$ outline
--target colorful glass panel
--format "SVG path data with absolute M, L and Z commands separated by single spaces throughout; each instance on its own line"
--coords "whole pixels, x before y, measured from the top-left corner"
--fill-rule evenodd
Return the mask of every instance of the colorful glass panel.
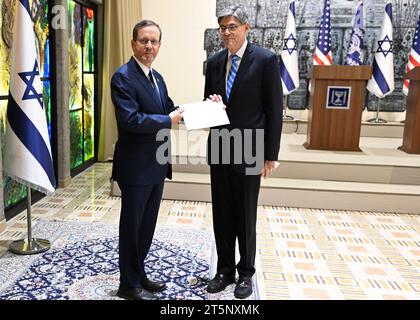
M 94 72 L 95 44 L 95 30 L 94 25 L 95 27 L 95 22 L 94 11 L 88 7 L 83 10 L 84 16 L 83 20 L 84 24 L 84 72 Z
M 69 1 L 69 16 L 70 28 L 69 32 L 70 36 L 69 47 L 69 91 L 70 95 L 69 100 L 69 106 L 70 110 L 78 110 L 82 108 L 82 75 L 83 71 L 82 58 L 81 34 L 82 28 L 80 10 L 81 12 L 81 6 L 73 1 Z
M 43 83 L 43 92 L 44 106 L 46 113 L 48 128 L 49 136 L 51 142 L 52 139 L 52 133 L 51 114 L 51 84 L 49 80 L 45 80 Z
M 84 77 L 84 129 L 84 133 L 85 161 L 91 160 L 94 156 L 94 113 L 95 91 L 95 78 L 94 74 L 85 74 Z
M 71 111 L 70 114 L 70 164 L 72 169 L 76 168 L 81 165 L 82 165 L 84 161 L 83 146 L 83 111 Z
M 80 132 L 71 132 L 71 168 L 74 169 L 88 161 L 94 158 L 95 152 L 94 148 L 95 142 L 94 132 L 95 124 L 95 73 L 95 13 L 93 9 L 77 2 L 73 0 L 68 1 L 69 13 L 70 34 L 69 45 L 69 53 L 70 59 L 69 63 L 70 81 L 70 111 L 78 114 L 71 117 L 71 130 L 80 130 Z

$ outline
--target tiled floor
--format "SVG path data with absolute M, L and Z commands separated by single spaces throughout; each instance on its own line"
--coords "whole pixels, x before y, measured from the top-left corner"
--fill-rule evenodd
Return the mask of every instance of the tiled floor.
M 258 249 L 256 263 L 260 298 L 267 299 L 420 299 L 420 216 L 365 212 L 354 212 L 273 207 L 259 207 L 258 226 Z M 69 221 L 118 223 L 120 206 L 119 198 L 111 197 L 109 180 L 111 168 L 110 164 L 98 163 L 74 179 L 70 187 L 58 190 L 53 196 L 45 198 L 33 206 L 33 214 L 34 226 L 41 219 Z M 162 226 L 183 226 L 187 228 L 203 228 L 212 230 L 211 205 L 207 203 L 176 201 L 162 201 L 158 224 Z M 24 238 L 26 230 L 26 211 L 8 222 L 6 230 L 0 234 L 0 255 L 7 251 L 10 241 Z

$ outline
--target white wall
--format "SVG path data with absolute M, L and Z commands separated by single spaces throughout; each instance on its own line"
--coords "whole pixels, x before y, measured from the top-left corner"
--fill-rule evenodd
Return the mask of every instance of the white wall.
M 162 42 L 159 54 L 153 65 L 164 77 L 171 97 L 176 105 L 198 101 L 203 99 L 204 86 L 203 63 L 206 59 L 206 53 L 204 49 L 204 34 L 206 28 L 217 28 L 216 7 L 216 0 L 142 0 L 142 7 L 143 19 L 151 19 L 160 25 L 163 35 Z

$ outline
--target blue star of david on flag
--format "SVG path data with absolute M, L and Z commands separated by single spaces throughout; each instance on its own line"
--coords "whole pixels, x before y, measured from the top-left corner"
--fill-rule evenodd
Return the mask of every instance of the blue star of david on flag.
M 297 40 L 292 33 L 291 33 L 288 37 L 283 40 L 284 42 L 283 50 L 286 50 L 290 55 L 294 52 L 292 51 L 297 51 Z
M 43 109 L 43 97 L 42 93 L 38 93 L 35 88 L 34 86 L 34 82 L 37 76 L 38 78 L 39 76 L 39 69 L 37 60 L 35 60 L 35 63 L 32 71 L 28 72 L 24 72 L 18 73 L 20 77 L 25 83 L 27 85 L 26 89 L 22 98 L 22 100 L 27 100 L 36 99 L 39 103 L 42 109 Z
M 378 46 L 379 46 L 377 51 L 378 53 L 381 52 L 386 58 L 389 53 L 392 53 L 393 47 L 393 40 L 390 39 L 388 35 L 386 35 L 384 39 L 379 41 L 378 42 Z
M 375 54 L 372 64 L 372 78 L 368 81 L 367 88 L 370 92 L 379 98 L 382 98 L 394 91 L 395 85 L 394 77 L 393 50 L 393 37 L 392 14 L 392 4 L 390 0 L 388 0 L 385 8 L 383 22 L 378 39 L 378 48 Z

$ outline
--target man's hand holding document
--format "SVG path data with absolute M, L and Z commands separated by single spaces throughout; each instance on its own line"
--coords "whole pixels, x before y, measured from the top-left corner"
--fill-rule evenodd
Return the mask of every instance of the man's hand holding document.
M 216 126 L 225 125 L 230 123 L 226 112 L 224 104 L 221 102 L 216 102 L 209 100 L 205 100 L 207 101 L 203 101 L 189 104 L 181 105 L 180 108 L 184 109 L 183 117 L 187 130 L 192 130 L 197 129 L 208 128 Z

